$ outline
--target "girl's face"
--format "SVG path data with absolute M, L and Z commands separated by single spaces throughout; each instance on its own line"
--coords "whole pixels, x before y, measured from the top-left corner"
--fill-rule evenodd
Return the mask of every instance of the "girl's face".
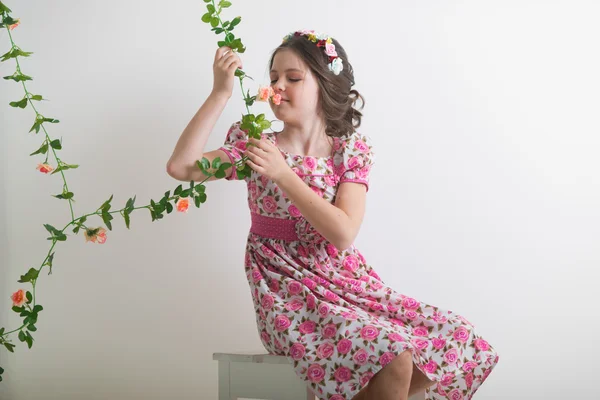
M 316 79 L 302 59 L 296 55 L 293 51 L 286 49 L 278 51 L 273 60 L 273 64 L 270 73 L 271 86 L 276 94 L 280 94 L 282 98 L 280 105 L 276 105 L 270 101 L 269 103 L 277 119 L 286 122 L 301 124 L 305 121 L 314 119 L 318 109 L 318 103 L 319 87 Z

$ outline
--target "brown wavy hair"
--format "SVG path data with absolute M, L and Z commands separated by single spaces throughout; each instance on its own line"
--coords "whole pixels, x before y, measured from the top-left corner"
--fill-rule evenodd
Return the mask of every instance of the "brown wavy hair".
M 338 41 L 332 38 L 332 42 L 338 55 L 342 59 L 343 69 L 338 76 L 328 69 L 329 59 L 325 52 L 323 47 L 319 47 L 305 36 L 292 36 L 289 40 L 285 41 L 274 50 L 269 62 L 269 71 L 272 67 L 274 58 L 281 49 L 288 49 L 293 51 L 306 63 L 317 80 L 319 87 L 319 103 L 326 125 L 326 134 L 338 137 L 351 134 L 360 126 L 363 115 L 355 106 L 359 99 L 363 110 L 365 102 L 363 96 L 356 90 L 350 88 L 355 85 L 353 69 L 346 52 Z

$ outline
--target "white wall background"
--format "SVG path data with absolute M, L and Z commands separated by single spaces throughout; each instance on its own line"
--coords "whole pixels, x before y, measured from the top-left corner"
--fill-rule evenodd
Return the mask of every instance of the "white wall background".
M 599 303 L 596 297 L 600 259 L 600 122 L 600 57 L 597 50 L 599 5 L 592 1 L 451 1 L 407 2 L 235 0 L 225 17 L 244 16 L 237 32 L 249 49 L 242 57 L 246 71 L 262 83 L 268 82 L 267 65 L 269 54 L 289 31 L 305 28 L 328 32 L 344 45 L 356 72 L 356 88 L 367 98 L 362 131 L 373 137 L 378 157 L 372 176 L 367 212 L 357 245 L 388 284 L 400 292 L 465 315 L 500 353 L 500 363 L 478 393 L 477 399 L 552 399 L 597 398 Z M 38 302 L 44 306 L 32 350 L 18 342 L 15 355 L 0 349 L 0 365 L 6 369 L 0 388 L 1 400 L 216 399 L 217 369 L 212 352 L 262 351 L 243 267 L 243 252 L 250 221 L 242 182 L 211 182 L 207 204 L 186 214 L 175 213 L 153 224 L 147 211 L 133 213 L 131 231 L 116 217 L 106 245 L 85 244 L 82 235 L 73 235 L 57 249 L 53 274 L 40 276 L 37 289 Z M 51 100 L 38 105 L 42 114 L 62 120 L 58 125 L 47 125 L 51 138 L 63 138 L 62 159 L 82 166 L 65 174 L 76 197 L 76 216 L 93 211 L 114 193 L 113 209 L 121 208 L 135 193 L 141 206 L 180 184 L 168 176 L 164 168 L 178 137 L 212 88 L 212 65 L 217 38 L 202 21 L 203 1 L 110 0 L 106 1 L 6 1 L 23 23 L 13 33 L 17 45 L 36 54 L 22 61 L 23 72 L 34 77 L 28 89 Z M 8 102 L 22 98 L 22 87 L 2 79 L 0 93 L 2 172 L 0 326 L 18 328 L 19 319 L 10 309 L 10 294 L 23 286 L 16 281 L 32 266 L 39 267 L 49 248 L 44 222 L 63 227 L 69 220 L 68 204 L 49 196 L 61 192 L 61 177 L 42 175 L 34 169 L 41 158 L 27 156 L 39 147 L 43 136 L 29 133 L 34 111 L 9 108 Z M 238 85 L 209 142 L 211 149 L 219 147 L 230 125 L 244 110 Z M 2 76 L 13 74 L 13 60 L 0 64 Z M 0 53 L 9 51 L 8 34 L 0 33 Z M 266 103 L 252 109 L 271 113 Z

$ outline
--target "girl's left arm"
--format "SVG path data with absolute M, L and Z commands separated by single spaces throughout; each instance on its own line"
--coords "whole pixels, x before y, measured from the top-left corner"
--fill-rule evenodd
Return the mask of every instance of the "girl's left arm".
M 335 203 L 333 205 L 315 193 L 293 170 L 289 169 L 285 174 L 278 178 L 275 182 L 285 194 L 294 204 L 307 221 L 323 236 L 339 250 L 344 250 L 352 245 L 359 231 L 365 213 L 366 193 L 366 186 L 360 183 L 350 182 L 340 183 L 337 191 Z

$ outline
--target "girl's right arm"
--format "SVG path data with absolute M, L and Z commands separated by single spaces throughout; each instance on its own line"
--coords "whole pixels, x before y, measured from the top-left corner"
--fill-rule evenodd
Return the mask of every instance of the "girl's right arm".
M 221 47 L 216 52 L 213 66 L 214 78 L 213 90 L 182 133 L 166 166 L 167 172 L 171 177 L 181 181 L 193 181 L 198 182 L 203 181 L 206 177 L 198 167 L 195 162 L 205 157 L 212 163 L 213 159 L 220 157 L 223 162 L 228 161 L 228 157 L 223 150 L 215 150 L 204 153 L 204 148 L 211 132 L 232 94 L 233 88 L 234 75 L 237 68 L 243 68 L 239 56 L 228 47 Z M 226 176 L 230 176 L 233 166 L 226 170 Z M 212 176 L 209 181 L 219 179 Z

